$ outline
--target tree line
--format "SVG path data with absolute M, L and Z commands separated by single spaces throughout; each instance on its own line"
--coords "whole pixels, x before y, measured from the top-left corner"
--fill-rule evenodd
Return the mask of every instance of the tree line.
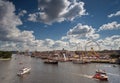
M 8 51 L 0 51 L 0 58 L 11 58 L 12 54 L 12 52 Z

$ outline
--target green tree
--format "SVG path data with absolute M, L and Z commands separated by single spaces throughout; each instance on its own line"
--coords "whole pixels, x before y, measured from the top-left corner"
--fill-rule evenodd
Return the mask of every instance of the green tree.
M 11 58 L 12 54 L 12 52 L 6 51 L 0 51 L 0 58 Z

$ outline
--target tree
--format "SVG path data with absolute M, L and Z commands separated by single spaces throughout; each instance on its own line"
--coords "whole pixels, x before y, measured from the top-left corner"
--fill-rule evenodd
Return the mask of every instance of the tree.
M 0 58 L 11 58 L 12 54 L 12 52 L 6 51 L 0 51 Z

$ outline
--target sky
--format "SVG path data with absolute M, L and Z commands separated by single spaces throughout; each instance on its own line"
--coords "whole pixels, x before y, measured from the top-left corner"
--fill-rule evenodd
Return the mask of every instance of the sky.
M 62 50 L 63 48 L 67 50 L 88 50 L 92 47 L 96 50 L 118 50 L 120 46 L 120 0 L 28 0 L 30 1 L 24 0 L 0 0 L 0 50 L 7 51 L 23 51 L 27 50 L 34 51 L 41 51 L 58 50 Z

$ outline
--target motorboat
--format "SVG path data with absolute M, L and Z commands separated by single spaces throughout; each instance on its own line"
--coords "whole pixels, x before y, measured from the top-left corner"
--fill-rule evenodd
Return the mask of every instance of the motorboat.
M 108 79 L 108 77 L 105 71 L 97 70 L 94 76 L 93 77 L 93 78 L 103 81 L 107 81 Z
M 31 68 L 26 67 L 22 69 L 16 74 L 19 76 L 21 76 L 25 74 L 30 72 Z
M 98 79 L 102 81 L 107 81 L 108 80 L 108 76 L 104 74 L 96 73 L 93 77 L 93 78 Z

